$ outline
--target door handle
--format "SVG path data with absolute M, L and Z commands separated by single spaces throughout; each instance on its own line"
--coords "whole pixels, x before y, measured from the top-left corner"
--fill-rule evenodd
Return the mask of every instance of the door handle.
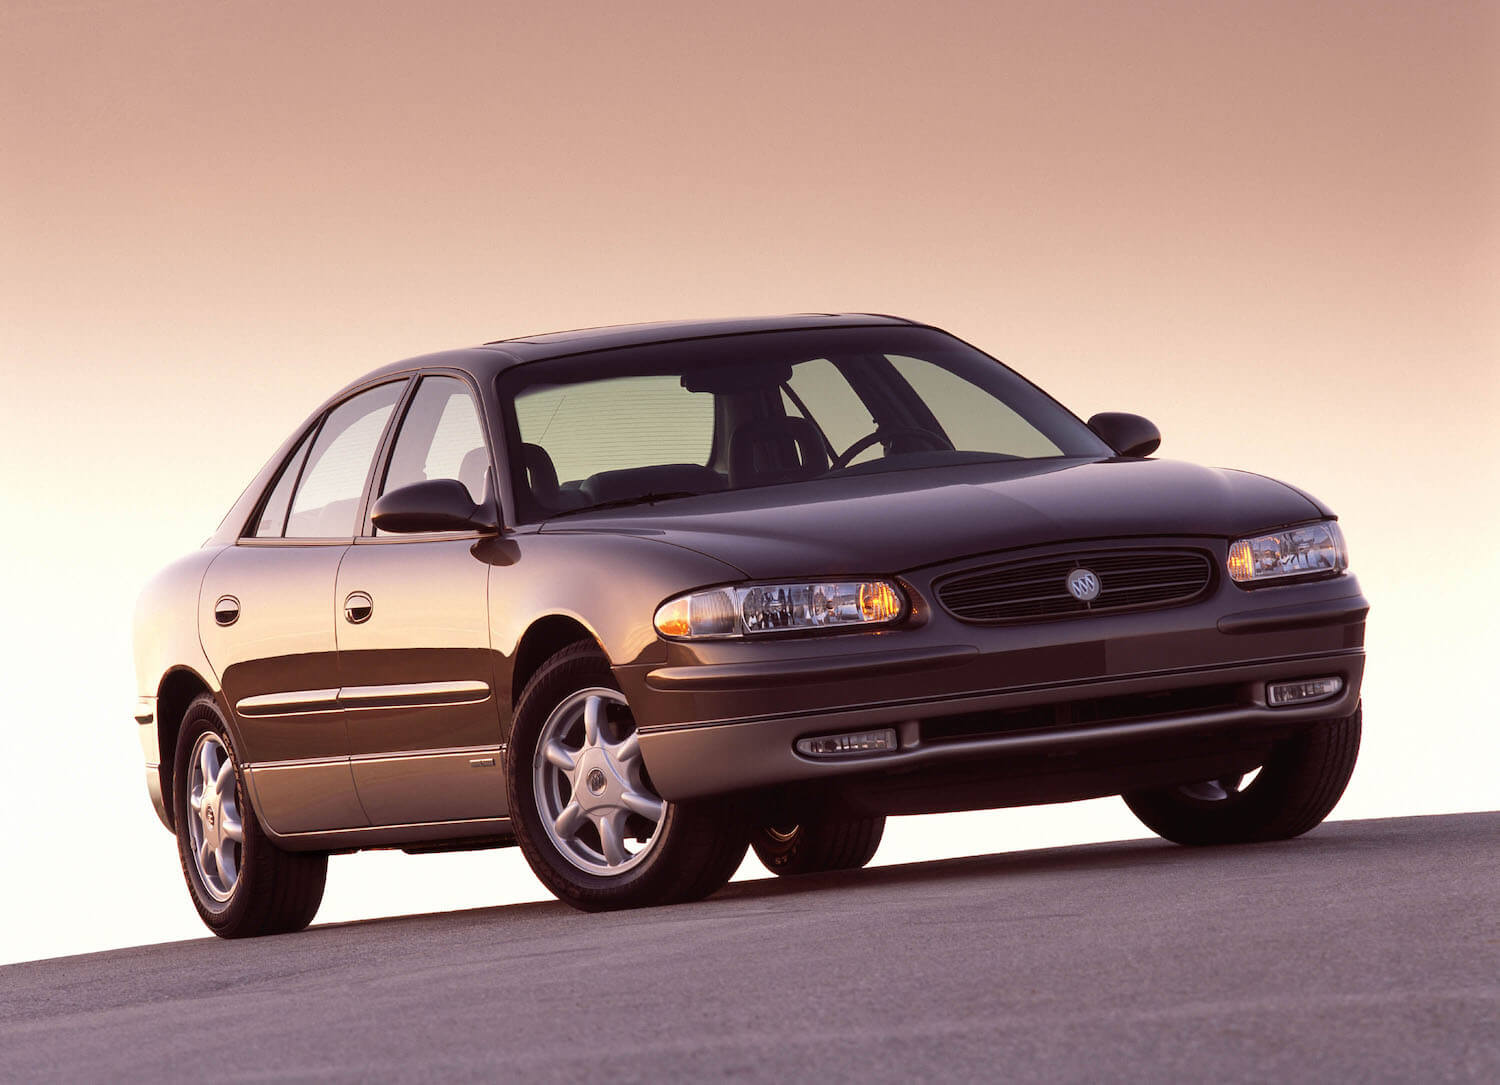
M 347 621 L 353 624 L 361 624 L 369 620 L 373 612 L 373 601 L 367 593 L 357 591 L 349 594 L 344 601 L 344 611 Z
M 240 614 L 240 601 L 232 595 L 224 595 L 217 600 L 214 606 L 214 616 L 216 623 L 220 626 L 228 626 L 234 624 Z

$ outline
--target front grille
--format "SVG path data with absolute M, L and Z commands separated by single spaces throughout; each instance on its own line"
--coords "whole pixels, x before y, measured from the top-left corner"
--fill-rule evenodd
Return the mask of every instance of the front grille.
M 1170 606 L 1190 602 L 1207 592 L 1213 580 L 1213 562 L 1206 553 L 1192 549 L 1087 552 L 1058 557 L 1026 559 L 953 575 L 939 581 L 935 587 L 939 602 L 955 617 L 969 622 L 994 623 L 1071 617 L 1094 613 Z M 1088 569 L 1098 576 L 1098 597 L 1086 602 L 1073 597 L 1068 588 L 1068 576 L 1077 569 Z
M 1134 720 L 1169 718 L 1176 715 L 1227 710 L 1244 704 L 1242 687 L 1232 685 L 1219 685 L 1149 693 L 1122 695 L 1008 709 L 957 714 L 926 719 L 920 722 L 921 742 L 926 743 L 959 742 L 970 739 L 1032 731 L 1090 725 L 1122 723 Z

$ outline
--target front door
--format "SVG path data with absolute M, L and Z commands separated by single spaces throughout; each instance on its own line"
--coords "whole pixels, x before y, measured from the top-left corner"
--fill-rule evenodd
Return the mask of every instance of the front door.
M 494 695 L 488 619 L 488 565 L 474 554 L 479 537 L 475 532 L 404 535 L 380 533 L 369 527 L 345 555 L 338 571 L 336 618 L 340 696 L 348 728 L 352 770 L 362 804 L 375 826 L 495 819 L 507 813 L 499 752 L 500 719 Z M 455 376 L 424 376 L 404 413 L 376 494 L 420 481 L 449 477 L 464 483 L 476 503 L 485 497 L 489 457 L 476 400 L 468 384 Z

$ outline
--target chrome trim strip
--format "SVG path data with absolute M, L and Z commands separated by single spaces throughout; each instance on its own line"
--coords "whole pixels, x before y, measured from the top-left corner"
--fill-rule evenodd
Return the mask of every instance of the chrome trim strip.
M 348 546 L 353 542 L 353 536 L 343 537 L 338 536 L 310 538 L 280 536 L 263 538 L 241 536 L 232 545 L 250 547 L 309 547 Z
M 234 707 L 241 716 L 263 716 L 337 711 L 339 707 L 338 698 L 340 691 L 336 689 L 291 691 L 247 697 L 238 701 Z
M 374 762 L 475 755 L 483 756 L 498 754 L 498 746 L 476 746 L 474 747 L 429 749 L 358 755 L 351 758 L 352 763 L 362 764 Z
M 291 759 L 245 763 L 242 767 L 244 771 L 253 775 L 257 770 L 276 770 L 295 767 L 317 767 L 333 765 L 347 765 L 351 759 L 346 755 L 300 759 Z
M 476 681 L 450 681 L 327 689 L 290 691 L 242 698 L 235 706 L 237 713 L 246 716 L 263 716 L 326 712 L 347 709 L 355 710 L 439 706 L 481 702 L 489 698 L 491 692 L 488 683 Z
M 155 719 L 155 698 L 139 697 L 133 715 L 134 720 L 139 724 L 144 726 L 153 723 Z
M 372 686 L 346 687 L 336 692 L 339 706 L 351 709 L 372 709 L 434 706 L 473 703 L 486 700 L 491 695 L 488 683 L 476 681 L 450 681 Z
M 356 755 L 352 757 L 342 756 L 255 762 L 244 765 L 245 769 L 252 772 L 261 769 L 278 769 L 348 763 L 359 764 L 382 761 L 396 761 L 420 758 L 433 758 L 465 755 L 492 756 L 500 754 L 501 747 L 490 745 L 453 748 L 427 749 Z

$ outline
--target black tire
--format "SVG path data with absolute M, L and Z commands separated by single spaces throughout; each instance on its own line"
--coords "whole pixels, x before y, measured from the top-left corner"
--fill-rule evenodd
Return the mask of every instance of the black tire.
M 721 888 L 736 871 L 749 848 L 745 823 L 735 804 L 723 801 L 666 803 L 658 832 L 648 854 L 632 868 L 620 874 L 593 874 L 572 863 L 545 829 L 534 776 L 539 740 L 554 710 L 581 691 L 598 688 L 619 691 L 607 660 L 595 645 L 581 642 L 557 652 L 531 678 L 518 701 L 505 762 L 512 825 L 525 858 L 538 878 L 556 897 L 583 911 L 604 911 L 700 900 Z
M 1340 800 L 1353 771 L 1360 746 L 1362 711 L 1358 706 L 1352 716 L 1311 724 L 1305 731 L 1277 746 L 1248 786 L 1221 788 L 1226 797 L 1209 799 L 1197 797 L 1181 786 L 1130 793 L 1122 796 L 1132 812 L 1152 831 L 1175 843 L 1197 846 L 1245 843 L 1288 839 L 1304 834 L 1322 822 Z
M 862 868 L 873 858 L 881 841 L 886 820 L 884 816 L 810 821 L 783 828 L 768 826 L 755 829 L 751 835 L 751 842 L 758 858 L 769 871 L 778 877 Z
M 249 800 L 232 737 L 211 694 L 202 694 L 189 705 L 180 728 L 175 755 L 172 798 L 180 862 L 194 904 L 205 925 L 221 938 L 238 938 L 291 932 L 303 929 L 312 921 L 322 900 L 326 878 L 327 854 L 282 851 L 264 834 Z M 239 815 L 243 838 L 238 847 L 237 877 L 225 900 L 220 900 L 209 888 L 195 858 L 189 821 L 198 817 L 189 807 L 189 765 L 202 735 L 216 736 L 233 768 L 235 804 Z

